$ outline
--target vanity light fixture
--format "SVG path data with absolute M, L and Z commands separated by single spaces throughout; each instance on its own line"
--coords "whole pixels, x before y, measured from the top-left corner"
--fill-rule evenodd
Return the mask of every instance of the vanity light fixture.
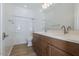
M 45 9 L 52 5 L 52 3 L 44 3 L 42 6 L 43 9 Z

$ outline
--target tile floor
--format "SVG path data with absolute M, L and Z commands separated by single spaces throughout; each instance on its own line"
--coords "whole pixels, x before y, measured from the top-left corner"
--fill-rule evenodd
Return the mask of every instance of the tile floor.
M 33 51 L 32 47 L 29 47 L 25 44 L 21 44 L 19 45 L 15 45 L 12 50 L 10 56 L 36 56 L 35 52 Z

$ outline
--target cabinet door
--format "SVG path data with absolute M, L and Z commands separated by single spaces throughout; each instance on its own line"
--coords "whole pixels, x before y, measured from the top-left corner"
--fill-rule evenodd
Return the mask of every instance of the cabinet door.
M 65 52 L 53 46 L 49 45 L 48 48 L 48 55 L 51 56 L 67 56 L 69 55 Z
M 41 41 L 41 53 L 42 51 L 41 55 L 44 56 L 48 55 L 47 54 L 47 42 L 46 42 L 42 40 Z
M 37 48 L 37 55 L 40 56 L 42 55 L 42 51 L 41 40 L 39 39 L 38 38 L 36 46 Z
M 39 57 L 41 54 L 41 47 L 40 43 L 41 43 L 40 39 L 41 37 L 39 35 L 35 34 L 33 36 L 32 45 L 34 50 Z

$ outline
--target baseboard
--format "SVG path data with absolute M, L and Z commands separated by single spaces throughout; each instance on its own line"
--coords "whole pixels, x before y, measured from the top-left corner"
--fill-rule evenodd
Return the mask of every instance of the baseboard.
M 19 43 L 15 43 L 14 45 L 26 44 L 28 43 L 26 42 L 23 42 Z
M 8 54 L 9 57 L 13 48 L 13 45 L 10 49 L 9 53 Z

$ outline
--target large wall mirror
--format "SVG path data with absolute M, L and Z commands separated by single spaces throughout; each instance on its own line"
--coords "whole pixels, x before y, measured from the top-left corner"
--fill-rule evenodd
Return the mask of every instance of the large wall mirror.
M 54 30 L 60 29 L 62 25 L 69 26 L 71 26 L 72 30 L 78 30 L 79 32 L 79 4 L 73 3 L 55 3 L 51 4 L 46 4 L 48 5 L 44 4 L 41 11 L 43 14 L 43 19 L 45 19 L 45 27 L 48 29 L 56 29 Z

